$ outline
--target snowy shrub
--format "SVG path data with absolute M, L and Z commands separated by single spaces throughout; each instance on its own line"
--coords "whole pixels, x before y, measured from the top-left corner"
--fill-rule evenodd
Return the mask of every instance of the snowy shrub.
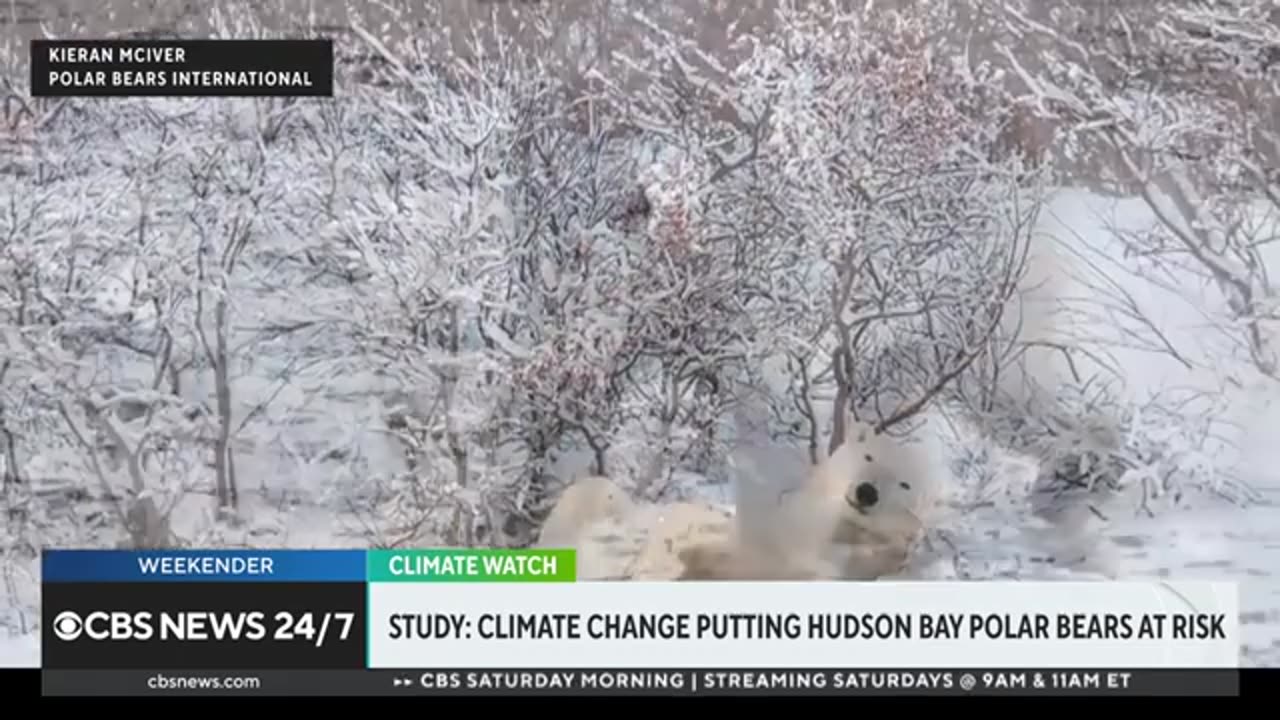
M 1002 19 L 1014 33 L 1043 49 L 1038 66 L 1021 63 L 1007 47 L 1003 53 L 1016 71 L 1028 101 L 1045 117 L 1058 123 L 1064 143 L 1101 157 L 1112 178 L 1144 200 L 1156 218 L 1153 227 L 1119 233 L 1130 257 L 1153 283 L 1165 285 L 1186 274 L 1213 288 L 1224 301 L 1226 312 L 1215 319 L 1220 333 L 1264 376 L 1280 378 L 1280 361 L 1275 344 L 1280 318 L 1273 276 L 1277 260 L 1271 249 L 1280 231 L 1280 55 L 1280 16 L 1271 0 L 1198 1 L 1135 3 L 1096 18 L 1085 6 L 1056 8 L 1051 23 L 1037 17 L 1025 2 L 1006 2 Z
M 729 8 L 629 4 L 623 33 L 592 3 L 411 4 L 420 25 L 399 18 L 411 5 L 393 2 L 353 13 L 337 38 L 340 91 L 335 99 L 147 99 L 38 101 L 21 97 L 21 67 L 5 68 L 6 127 L 36 128 L 32 145 L 0 178 L 0 438 L 0 469 L 8 507 L 45 519 L 61 496 L 102 504 L 91 542 L 154 545 L 225 541 L 263 529 L 230 524 L 250 501 L 284 512 L 286 488 L 306 487 L 367 544 L 526 544 L 563 484 L 586 472 L 609 474 L 646 499 L 693 495 L 688 483 L 727 483 L 735 415 L 750 403 L 764 406 L 775 442 L 803 444 L 814 461 L 843 436 L 839 407 L 892 432 L 939 408 L 983 404 L 964 392 L 992 388 L 1008 355 L 999 329 L 1020 282 L 1042 198 L 1036 163 L 1007 149 L 1010 120 L 1027 111 L 997 71 L 945 45 L 964 3 L 923 3 L 898 12 L 827 0 L 771 3 L 733 23 L 709 24 Z M 1108 437 L 1128 439 L 1110 478 L 1175 493 L 1166 466 L 1193 467 L 1190 443 L 1162 433 L 1158 408 L 1137 417 L 1117 409 Z M 1239 302 L 1235 318 L 1264 370 L 1268 345 L 1248 339 L 1265 323 L 1265 272 L 1234 239 L 1205 267 Z M 1050 422 L 1087 404 L 1067 399 L 1058 414 L 1022 409 L 991 421 L 1057 466 L 1080 465 L 1087 421 L 1065 431 L 1014 426 Z M 268 35 L 248 2 L 215 3 L 202 22 L 219 35 Z M 1197 143 L 1238 149 L 1204 134 L 1222 110 L 1211 103 L 1192 117 Z M 1094 105 L 1119 114 L 1123 98 L 1077 88 Z M 177 519 L 194 506 L 209 519 L 198 532 Z M 9 546 L 33 542 L 31 524 Z M 361 23 L 366 10 L 387 24 Z

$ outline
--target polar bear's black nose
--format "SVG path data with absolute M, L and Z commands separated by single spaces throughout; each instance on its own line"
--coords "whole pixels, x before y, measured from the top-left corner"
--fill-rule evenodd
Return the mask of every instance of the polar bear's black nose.
M 855 489 L 855 499 L 860 506 L 870 506 L 875 505 L 878 501 L 878 491 L 871 483 L 863 482 L 858 485 Z

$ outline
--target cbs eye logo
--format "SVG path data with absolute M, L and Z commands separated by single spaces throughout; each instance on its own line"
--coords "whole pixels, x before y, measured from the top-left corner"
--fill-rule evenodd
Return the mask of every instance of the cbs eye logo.
M 84 630 L 84 622 L 77 613 L 70 611 L 63 611 L 56 616 L 52 623 L 53 634 L 62 641 L 73 641 L 80 637 Z

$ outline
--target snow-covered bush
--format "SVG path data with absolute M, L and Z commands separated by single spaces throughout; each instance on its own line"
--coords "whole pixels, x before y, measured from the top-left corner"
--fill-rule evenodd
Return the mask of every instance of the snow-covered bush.
M 1102 10 L 1087 4 L 1047 6 L 1013 0 L 996 6 L 993 50 L 1023 108 L 1056 133 L 1050 150 L 1058 162 L 1088 175 L 1067 178 L 1089 186 L 1101 185 L 1140 198 L 1152 222 L 1114 228 L 1109 242 L 1085 243 L 1075 251 L 1087 276 L 1062 303 L 1059 352 L 1075 381 L 1064 388 L 1047 388 L 1035 406 L 999 407 L 989 422 L 1001 426 L 1008 443 L 1041 458 L 1046 492 L 1074 495 L 1082 486 L 1118 488 L 1142 478 L 1137 508 L 1149 510 L 1151 489 L 1165 488 L 1170 499 L 1187 489 L 1209 489 L 1243 502 L 1253 497 L 1222 468 L 1204 461 L 1222 452 L 1217 434 L 1224 408 L 1201 392 L 1192 400 L 1165 392 L 1138 398 L 1112 390 L 1128 382 L 1112 351 L 1144 353 L 1227 383 L 1252 385 L 1250 377 L 1223 374 L 1224 358 L 1237 354 L 1251 364 L 1259 377 L 1276 378 L 1276 303 L 1274 242 L 1280 229 L 1277 116 L 1280 107 L 1280 20 L 1273 3 L 1262 1 L 1124 3 Z M 1203 318 L 1192 342 L 1175 339 L 1164 322 L 1134 296 L 1143 293 L 1118 276 L 1132 273 L 1150 282 L 1155 294 L 1208 295 L 1193 310 Z M 1076 368 L 1091 365 L 1096 372 L 1080 373 Z
M 1041 200 L 1035 163 L 1006 151 L 1010 123 L 1025 113 L 999 73 L 944 44 L 964 4 L 922 3 L 900 12 L 828 0 L 774 3 L 743 21 L 684 33 L 702 9 L 629 3 L 623 34 L 591 5 L 536 3 L 411 4 L 422 21 L 367 25 L 353 7 L 350 30 L 337 36 L 339 93 L 334 99 L 144 99 L 26 103 L 17 114 L 41 130 L 20 175 L 3 175 L 11 209 L 0 216 L 0 477 L 26 501 L 54 475 L 112 505 L 123 543 L 191 542 L 168 526 L 183 498 L 208 494 L 223 514 L 265 488 L 280 502 L 286 483 L 303 483 L 375 543 L 525 544 L 563 483 L 586 472 L 607 473 L 647 498 L 686 494 L 685 482 L 727 482 L 735 415 L 745 404 L 763 405 L 776 441 L 805 444 L 813 460 L 841 437 L 839 406 L 889 432 L 933 409 L 982 402 L 961 392 L 992 386 L 1009 353 L 1000 330 L 1021 279 Z M 225 35 L 268 34 L 244 2 L 218 3 L 205 23 Z M 1149 433 L 1145 424 L 1116 421 L 1120 432 Z M 1056 454 L 1039 433 L 1022 444 Z M 392 1 L 377 12 L 409 12 Z
M 49 180 L 15 191 L 41 224 L 8 227 L 6 341 L 20 344 L 3 379 L 6 393 L 18 393 L 38 373 L 49 382 L 37 402 L 6 394 L 6 425 L 45 423 L 72 472 L 99 477 L 106 496 L 155 503 L 162 519 L 176 501 L 153 499 L 167 487 L 210 488 L 219 507 L 234 507 L 245 488 L 236 458 L 276 444 L 344 482 L 395 543 L 415 532 L 456 542 L 523 542 L 559 483 L 585 470 L 615 474 L 652 498 L 673 490 L 676 477 L 725 477 L 726 425 L 743 392 L 770 362 L 787 358 L 806 380 L 765 398 L 772 408 L 808 408 L 794 431 L 818 443 L 831 400 L 879 414 L 886 428 L 919 412 L 973 361 L 1011 289 L 1035 203 L 1020 200 L 1022 168 L 990 157 L 1004 108 L 986 76 L 935 55 L 929 41 L 945 15 L 864 14 L 832 5 L 785 5 L 753 35 L 716 34 L 700 46 L 674 33 L 661 8 L 634 16 L 642 32 L 618 52 L 642 51 L 595 73 L 589 12 L 565 34 L 559 10 L 541 5 L 476 9 L 468 37 L 425 37 L 356 28 L 339 52 L 364 58 L 364 80 L 332 102 L 211 99 L 67 101 L 42 129 L 40 159 Z M 374 462 L 349 439 L 359 434 L 296 397 L 360 377 L 387 405 L 382 424 L 406 448 L 405 462 Z M 211 11 L 209 24 L 221 34 L 266 34 L 244 6 L 230 2 Z M 6 453 L 47 453 L 30 432 L 5 443 Z M 47 319 L 32 320 L 20 294 L 39 291 Z M 72 214 L 38 202 L 43 195 L 75 198 Z M 348 440 L 284 440 L 298 431 Z
M 1273 249 L 1280 232 L 1280 34 L 1280 12 L 1271 0 L 1244 0 L 1134 3 L 1094 14 L 1087 5 L 1055 7 L 1049 19 L 1037 16 L 1026 2 L 1015 0 L 1004 4 L 1003 21 L 1021 40 L 1040 49 L 1035 66 L 1006 48 L 1003 53 L 1018 76 L 1021 91 L 1040 116 L 1057 123 L 1063 151 L 1100 157 L 1114 182 L 1144 199 L 1156 219 L 1151 227 L 1118 233 L 1130 258 L 1153 283 L 1168 286 L 1189 275 L 1217 291 L 1226 312 L 1213 314 L 1218 333 L 1264 376 L 1280 378 L 1280 359 L 1276 346 L 1280 322 L 1280 297 L 1273 278 L 1279 259 Z

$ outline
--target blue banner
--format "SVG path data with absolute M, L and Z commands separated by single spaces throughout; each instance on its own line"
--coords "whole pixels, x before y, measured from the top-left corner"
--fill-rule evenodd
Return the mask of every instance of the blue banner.
M 61 582 L 366 582 L 366 555 L 364 550 L 76 550 L 45 550 L 42 559 L 42 581 L 46 583 Z

